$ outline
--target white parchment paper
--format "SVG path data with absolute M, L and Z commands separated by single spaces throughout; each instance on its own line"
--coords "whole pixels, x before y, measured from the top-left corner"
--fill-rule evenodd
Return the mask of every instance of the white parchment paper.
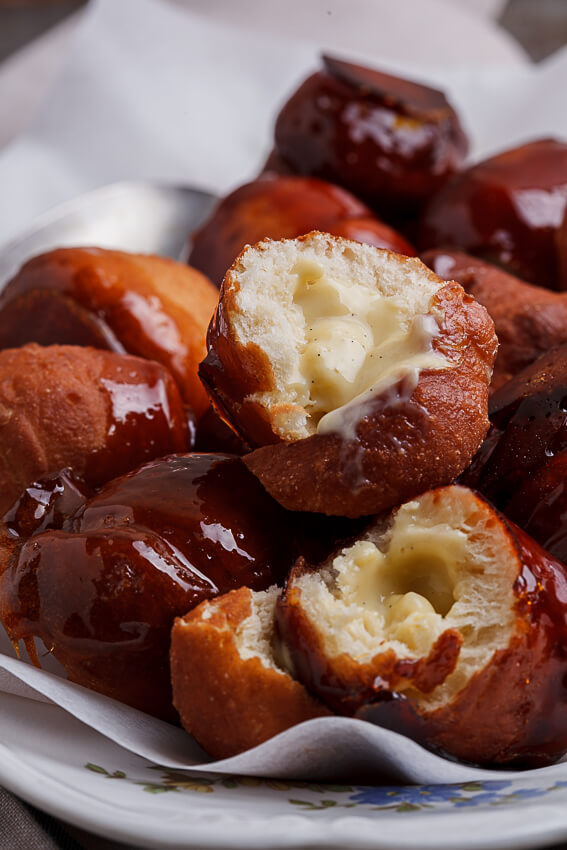
M 0 643 L 0 690 L 22 698 L 56 704 L 83 723 L 124 748 L 161 766 L 192 771 L 270 777 L 337 781 L 413 783 L 426 784 L 460 782 L 476 779 L 494 779 L 544 775 L 551 779 L 567 779 L 567 762 L 530 771 L 486 770 L 464 765 L 439 757 L 407 738 L 360 720 L 336 717 L 315 719 L 292 728 L 259 746 L 235 757 L 218 761 L 211 760 L 190 735 L 181 729 L 72 683 L 57 675 L 10 656 L 9 642 L 3 634 Z M 17 706 L 9 702 L 7 710 L 17 710 Z

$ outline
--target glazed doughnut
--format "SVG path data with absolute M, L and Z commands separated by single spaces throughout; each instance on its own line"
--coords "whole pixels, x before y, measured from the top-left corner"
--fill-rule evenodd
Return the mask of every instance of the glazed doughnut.
M 247 588 L 236 590 L 209 602 L 204 602 L 184 617 L 176 619 L 172 632 L 171 663 L 173 699 L 183 725 L 211 756 L 217 758 L 226 758 L 255 746 L 294 725 L 313 718 L 332 713 L 286 672 L 284 660 L 276 658 L 274 647 L 274 610 L 279 589 L 275 586 L 263 592 L 254 592 Z
M 485 307 L 493 320 L 499 344 L 491 385 L 492 393 L 539 357 L 551 349 L 567 343 L 567 293 L 558 293 L 522 281 L 499 268 L 462 253 L 438 249 L 425 252 L 422 256 L 423 262 L 444 279 L 453 279 L 460 283 L 466 291 Z
M 68 478 L 37 482 L 5 516 L 0 532 L 0 620 L 14 644 L 23 639 L 32 659 L 39 663 L 32 638 L 39 638 L 64 668 L 70 680 L 172 722 L 178 718 L 172 706 L 169 666 L 170 634 L 174 619 L 205 600 L 245 585 L 259 591 L 283 580 L 295 555 L 294 533 L 286 513 L 274 502 L 237 457 L 210 455 L 172 455 L 152 462 L 109 483 L 89 499 L 81 496 Z M 65 501 L 72 511 L 62 518 Z M 46 505 L 52 528 L 43 518 Z
M 492 425 L 488 436 L 469 468 L 461 475 L 461 481 L 481 492 L 556 558 L 567 561 L 567 495 L 565 484 L 567 465 L 567 413 L 565 407 L 567 392 L 567 344 L 546 353 L 491 395 L 489 410 Z
M 385 74 L 369 68 L 323 56 L 324 69 L 308 77 L 282 108 L 275 123 L 275 154 L 282 164 L 299 174 L 319 177 L 345 187 L 387 218 L 395 214 L 414 214 L 462 164 L 468 149 L 468 142 L 457 115 L 442 92 L 421 84 Z
M 564 623 L 567 612 L 567 577 L 564 566 L 503 518 L 488 503 L 467 488 L 452 486 L 425 493 L 396 509 L 390 517 L 377 520 L 357 540 L 316 569 L 300 560 L 293 570 L 276 608 L 277 633 L 285 646 L 292 674 L 337 713 L 354 715 L 402 733 L 445 755 L 484 766 L 508 764 L 534 768 L 557 759 L 567 750 L 567 640 Z
M 565 213 L 567 200 L 567 143 L 552 139 L 543 139 L 514 148 L 482 161 L 453 177 L 432 199 L 423 212 L 419 232 L 420 248 L 439 248 L 463 251 L 500 266 L 515 276 L 539 286 L 560 289 L 557 232 Z
M 26 343 L 87 345 L 156 360 L 170 370 L 184 399 L 199 416 L 207 407 L 206 397 L 197 375 L 197 367 L 206 350 L 205 339 L 207 326 L 216 304 L 218 294 L 215 288 L 200 272 L 166 258 L 93 248 L 64 248 L 45 253 L 27 262 L 0 295 L 0 348 L 13 348 Z
M 266 488 L 285 508 L 354 517 L 380 512 L 428 488 L 451 482 L 469 463 L 487 431 L 487 395 L 496 347 L 493 325 L 485 309 L 468 297 L 457 283 L 445 283 L 417 260 L 324 234 L 312 233 L 295 240 L 265 241 L 244 250 L 225 277 L 218 307 L 208 333 L 209 352 L 199 371 L 217 407 L 254 450 L 243 459 Z
M 184 407 L 175 382 L 167 370 L 155 362 L 136 357 L 77 346 L 40 346 L 31 344 L 20 348 L 0 351 L 0 512 L 4 512 L 27 486 L 36 479 L 69 466 L 90 486 L 96 487 L 148 460 L 173 452 L 190 450 L 190 439 Z
M 193 236 L 189 262 L 220 286 L 226 272 L 246 244 L 253 244 L 267 237 L 275 239 L 294 238 L 313 230 L 323 231 L 412 256 L 416 252 L 406 239 L 371 213 L 369 208 L 345 190 L 323 180 L 294 176 L 284 177 L 264 176 L 259 179 L 241 186 L 222 200 L 202 227 Z

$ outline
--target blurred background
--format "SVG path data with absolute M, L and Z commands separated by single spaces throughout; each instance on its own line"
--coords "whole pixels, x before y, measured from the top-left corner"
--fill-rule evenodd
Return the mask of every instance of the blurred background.
M 500 22 L 522 45 L 533 60 L 537 62 L 549 55 L 567 42 L 567 0 L 479 0 L 447 0 L 447 2 L 461 3 L 472 8 L 484 6 L 494 7 Z M 25 45 L 85 6 L 89 0 L 0 0 L 0 62 Z

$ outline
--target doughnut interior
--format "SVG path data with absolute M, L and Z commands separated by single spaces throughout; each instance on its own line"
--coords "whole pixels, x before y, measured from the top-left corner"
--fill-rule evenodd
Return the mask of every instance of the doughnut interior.
M 443 283 L 418 261 L 360 245 L 355 248 L 347 240 L 329 240 L 322 233 L 305 240 L 284 240 L 242 255 L 233 307 L 234 332 L 243 347 L 253 344 L 264 352 L 271 368 L 270 387 L 249 396 L 269 413 L 274 432 L 283 440 L 297 440 L 317 433 L 352 432 L 351 409 L 356 404 L 356 417 L 360 419 L 362 405 L 404 377 L 413 389 L 422 369 L 446 369 L 452 364 L 432 346 L 443 318 L 442 313 L 431 308 L 431 300 Z
M 380 522 L 318 570 L 308 570 L 292 578 L 287 591 L 317 637 L 318 650 L 330 665 L 343 663 L 348 670 L 367 668 L 363 676 L 385 675 L 392 669 L 391 658 L 422 662 L 422 668 L 438 664 L 435 651 L 442 636 L 455 631 L 460 639 L 455 649 L 456 662 L 446 675 L 434 677 L 435 687 L 418 689 L 414 666 L 407 677 L 396 674 L 395 689 L 415 697 L 421 706 L 433 709 L 450 702 L 476 671 L 485 668 L 493 654 L 509 645 L 516 623 L 514 583 L 518 574 L 518 557 L 507 530 L 500 524 L 494 511 L 471 491 L 455 486 L 429 492 L 401 506 L 386 524 Z

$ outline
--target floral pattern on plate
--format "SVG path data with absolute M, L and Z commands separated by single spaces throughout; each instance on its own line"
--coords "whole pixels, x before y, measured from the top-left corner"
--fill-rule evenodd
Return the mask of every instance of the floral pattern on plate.
M 265 788 L 285 795 L 297 791 L 304 791 L 305 798 L 288 797 L 287 802 L 305 812 L 328 810 L 332 808 L 351 808 L 359 807 L 369 810 L 388 810 L 400 813 L 456 808 L 511 805 L 546 796 L 553 792 L 564 792 L 562 796 L 567 803 L 567 781 L 539 784 L 533 783 L 527 784 L 509 781 L 479 781 L 455 784 L 404 786 L 372 786 L 340 785 L 260 779 L 247 777 L 225 776 L 219 777 L 199 776 L 154 766 L 147 768 L 160 773 L 159 779 L 140 780 L 131 778 L 122 770 L 108 771 L 105 767 L 89 762 L 84 766 L 89 770 L 106 778 L 123 780 L 139 786 L 148 793 L 183 792 L 210 793 L 218 789 L 230 790 L 246 788 Z

